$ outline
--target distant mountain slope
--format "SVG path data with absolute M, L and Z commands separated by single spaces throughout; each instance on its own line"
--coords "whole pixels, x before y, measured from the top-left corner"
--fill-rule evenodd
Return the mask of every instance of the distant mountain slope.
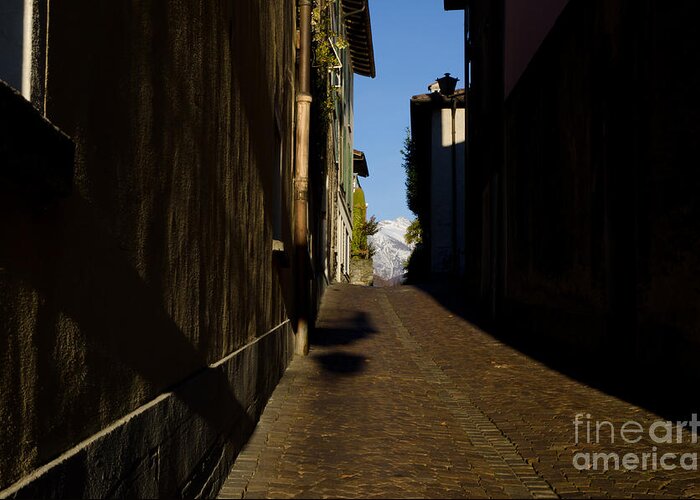
M 414 246 L 406 243 L 404 238 L 411 221 L 405 218 L 401 217 L 394 220 L 379 221 L 379 231 L 368 239 L 375 247 L 375 253 L 373 257 L 374 267 L 374 275 L 380 279 L 375 281 L 375 285 L 393 285 L 400 284 L 403 280 L 405 273 L 404 265 L 410 256 Z

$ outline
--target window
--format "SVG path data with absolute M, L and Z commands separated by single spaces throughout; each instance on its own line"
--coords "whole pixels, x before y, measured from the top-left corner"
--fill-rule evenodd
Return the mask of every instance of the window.
M 0 78 L 22 93 L 25 98 L 31 101 L 43 111 L 43 93 L 45 72 L 44 72 L 46 53 L 46 22 L 48 10 L 48 0 L 0 0 Z
M 0 4 L 0 77 L 16 89 L 22 91 L 27 84 L 23 84 L 24 76 L 24 67 L 26 62 L 25 49 L 29 45 L 25 39 L 25 4 L 25 0 L 3 0 Z

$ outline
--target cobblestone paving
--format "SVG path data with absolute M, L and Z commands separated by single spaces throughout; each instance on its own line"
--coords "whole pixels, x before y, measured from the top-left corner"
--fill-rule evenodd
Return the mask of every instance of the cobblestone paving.
M 358 497 L 381 498 L 607 498 L 700 497 L 700 474 L 678 467 L 674 470 L 577 470 L 572 463 L 575 453 L 650 453 L 655 445 L 659 454 L 699 451 L 686 432 L 683 444 L 654 444 L 647 437 L 634 444 L 621 443 L 619 429 L 626 420 L 638 421 L 645 429 L 660 417 L 571 379 L 519 353 L 443 307 L 427 293 L 412 287 L 380 289 L 347 286 L 335 286 L 327 290 L 309 358 L 295 358 L 273 395 L 250 442 L 239 457 L 219 496 L 223 498 L 319 498 Z M 584 417 L 579 445 L 575 443 L 573 420 L 577 413 L 590 414 L 591 422 L 609 420 L 619 433 L 611 445 L 609 427 L 602 427 L 600 444 L 586 442 Z

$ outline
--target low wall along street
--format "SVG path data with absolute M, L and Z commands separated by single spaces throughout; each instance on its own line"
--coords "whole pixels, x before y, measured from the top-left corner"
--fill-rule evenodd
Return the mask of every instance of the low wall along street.
M 172 391 L 164 393 L 81 442 L 55 459 L 0 492 L 0 498 L 44 498 L 48 497 L 81 498 L 129 497 L 148 498 L 175 496 L 204 498 L 216 495 L 228 474 L 234 460 L 252 432 L 268 399 L 293 355 L 293 336 L 290 323 L 286 321 L 277 327 L 178 385 Z M 261 369 L 268 373 L 266 378 L 255 377 Z

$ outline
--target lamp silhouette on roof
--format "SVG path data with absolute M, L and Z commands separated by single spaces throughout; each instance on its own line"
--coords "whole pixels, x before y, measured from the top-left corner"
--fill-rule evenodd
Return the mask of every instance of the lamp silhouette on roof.
M 439 89 L 440 93 L 446 96 L 454 95 L 457 83 L 460 80 L 451 76 L 450 73 L 445 73 L 444 77 L 436 79 L 439 85 Z

